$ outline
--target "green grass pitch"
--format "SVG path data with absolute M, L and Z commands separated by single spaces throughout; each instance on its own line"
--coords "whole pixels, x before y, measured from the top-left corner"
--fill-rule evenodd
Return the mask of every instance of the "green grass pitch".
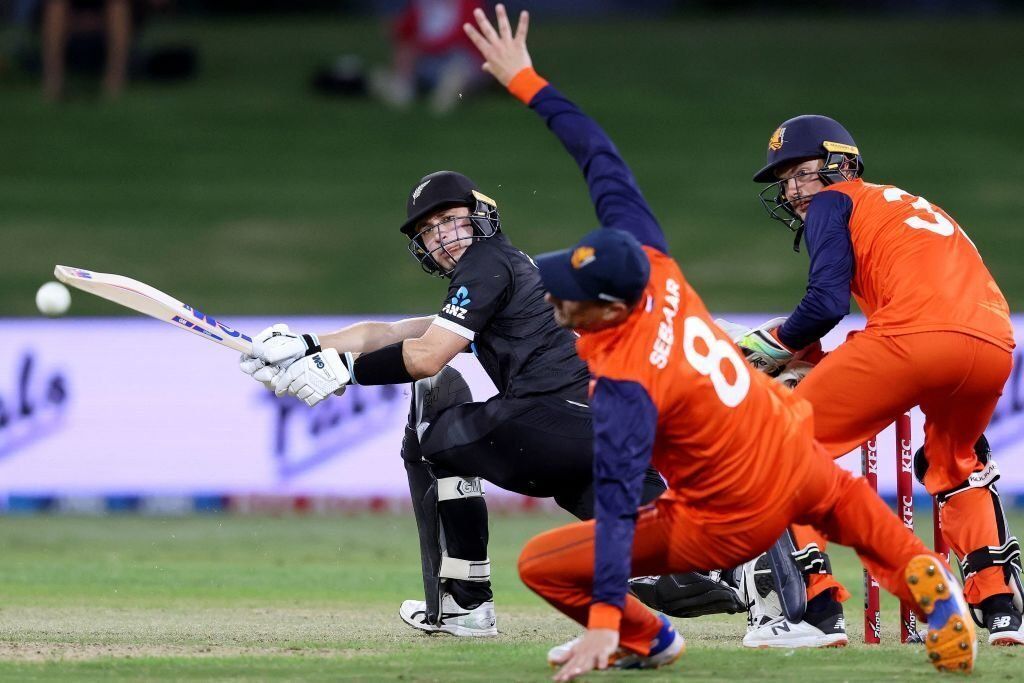
M 306 82 L 314 65 L 348 51 L 383 60 L 387 46 L 378 27 L 359 20 L 291 18 L 269 22 L 184 22 L 154 26 L 147 41 L 194 41 L 202 50 L 202 78 L 178 87 L 137 86 L 119 103 L 96 102 L 80 82 L 65 105 L 45 105 L 34 83 L 0 69 L 0 236 L 0 316 L 35 314 L 32 295 L 58 262 L 133 276 L 217 314 L 434 312 L 444 292 L 409 259 L 397 231 L 409 186 L 423 173 L 445 167 L 465 171 L 499 202 L 508 234 L 530 253 L 562 247 L 595 224 L 584 186 L 573 163 L 533 115 L 503 94 L 468 102 L 449 118 L 435 119 L 423 108 L 391 113 L 368 101 L 321 100 L 309 94 Z M 789 233 L 763 216 L 750 175 L 761 163 L 767 139 L 777 122 L 803 111 L 831 114 L 847 122 L 865 153 L 869 178 L 896 183 L 948 209 L 973 237 L 1015 310 L 1024 302 L 1021 177 L 1024 173 L 1024 90 L 1019 89 L 1021 21 L 924 21 L 893 17 L 857 21 L 766 16 L 758 19 L 681 18 L 656 22 L 576 23 L 535 21 L 530 33 L 537 68 L 603 124 L 633 167 L 687 274 L 713 311 L 787 311 L 803 292 L 807 258 L 791 254 Z M 421 592 L 412 517 L 306 518 L 0 518 L 0 680 L 540 680 L 548 675 L 543 654 L 578 630 L 523 588 L 514 574 L 515 557 L 526 537 L 566 520 L 558 516 L 494 517 L 491 548 L 502 637 L 477 643 L 420 635 L 399 622 L 397 605 Z M 874 649 L 861 645 L 860 567 L 847 551 L 835 553 L 837 572 L 855 591 L 847 610 L 853 646 L 836 652 L 747 652 L 738 647 L 746 623 L 740 615 L 679 622 L 690 650 L 676 666 L 658 674 L 594 675 L 592 680 L 910 680 L 936 676 L 918 648 L 897 645 L 894 601 L 885 601 L 886 643 Z M 1022 654 L 982 647 L 976 680 L 1019 680 Z M 82 294 L 74 299 L 75 314 L 121 314 L 120 308 Z M 787 36 L 818 36 L 806 53 L 790 49 Z
M 421 593 L 414 525 L 410 515 L 320 517 L 5 517 L 0 525 L 0 680 L 418 680 L 433 681 L 544 680 L 550 673 L 544 658 L 548 647 L 577 635 L 578 628 L 527 591 L 515 575 L 515 558 L 527 537 L 568 520 L 564 515 L 494 516 L 491 548 L 500 638 L 471 641 L 420 634 L 398 620 L 398 604 Z M 840 651 L 747 651 L 740 646 L 746 619 L 737 615 L 676 621 L 688 641 L 688 653 L 672 668 L 657 672 L 591 675 L 588 681 L 737 680 L 907 681 L 937 678 L 920 647 L 899 645 L 895 600 L 883 596 L 884 645 L 862 646 L 861 568 L 849 551 L 840 548 L 833 554 L 837 573 L 855 595 L 846 605 L 852 645 Z M 1024 653 L 981 646 L 975 680 L 1019 680 Z M 931 529 L 928 516 L 919 515 L 919 529 Z M 1011 525 L 1024 529 L 1024 516 L 1016 514 Z
M 407 112 L 386 111 L 370 100 L 327 100 L 313 96 L 307 84 L 314 67 L 342 53 L 357 53 L 379 63 L 388 55 L 383 28 L 365 20 L 325 17 L 153 24 L 146 43 L 193 42 L 201 51 L 201 78 L 179 86 L 136 85 L 116 104 L 96 100 L 88 83 L 76 83 L 69 101 L 57 107 L 43 103 L 36 83 L 0 67 L 0 236 L 0 315 L 34 315 L 33 295 L 57 262 L 134 276 L 214 314 L 254 314 L 436 312 L 445 291 L 410 259 L 398 231 L 407 192 L 422 174 L 442 168 L 463 170 L 500 203 L 507 234 L 528 254 L 563 247 L 597 224 L 576 166 L 534 115 L 505 94 L 469 99 L 449 118 L 436 118 L 420 105 Z M 1024 65 L 1019 18 L 926 20 L 897 16 L 805 19 L 785 14 L 715 19 L 697 17 L 601 22 L 536 19 L 530 30 L 531 49 L 538 69 L 604 125 L 632 166 L 683 268 L 712 311 L 790 311 L 804 292 L 807 256 L 792 254 L 788 230 L 765 217 L 750 177 L 763 162 L 768 137 L 780 121 L 802 112 L 827 113 L 847 123 L 864 153 L 869 179 L 897 184 L 946 208 L 972 236 L 1015 310 L 1023 304 L 1024 199 L 1019 180 L 1024 174 L 1024 89 L 1014 86 Z M 122 314 L 116 305 L 76 295 L 73 314 Z

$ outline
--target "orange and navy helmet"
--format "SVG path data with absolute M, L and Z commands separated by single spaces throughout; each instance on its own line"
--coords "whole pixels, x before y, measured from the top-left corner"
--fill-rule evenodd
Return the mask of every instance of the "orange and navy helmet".
M 841 154 L 856 161 L 859 175 L 863 173 L 863 162 L 857 145 L 850 133 L 838 122 L 828 117 L 819 115 L 802 115 L 788 120 L 779 125 L 768 142 L 766 165 L 754 175 L 753 180 L 760 183 L 771 183 L 777 180 L 775 173 L 781 167 L 788 164 L 814 158 L 828 159 L 835 154 Z M 827 164 L 823 171 L 828 171 Z
M 823 164 L 817 175 L 823 184 L 828 185 L 861 176 L 864 170 L 863 160 L 855 141 L 848 131 L 834 119 L 820 115 L 802 115 L 783 122 L 777 127 L 768 142 L 766 164 L 754 175 L 753 180 L 760 183 L 770 183 L 759 195 L 760 200 L 771 218 L 781 221 L 797 233 L 794 249 L 798 251 L 803 222 L 793 209 L 791 202 L 785 195 L 785 182 L 778 179 L 777 174 L 782 167 L 812 159 L 823 159 Z

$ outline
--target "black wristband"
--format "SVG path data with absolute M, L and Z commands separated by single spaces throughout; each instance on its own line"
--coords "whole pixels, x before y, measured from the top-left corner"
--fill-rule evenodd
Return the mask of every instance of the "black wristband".
M 414 379 L 405 367 L 402 349 L 404 342 L 398 342 L 374 351 L 361 354 L 353 364 L 353 382 L 360 385 L 382 385 L 411 383 Z
M 321 345 L 319 343 L 318 339 L 315 335 L 307 334 L 302 334 L 301 337 L 307 348 L 305 355 L 309 356 L 322 351 Z

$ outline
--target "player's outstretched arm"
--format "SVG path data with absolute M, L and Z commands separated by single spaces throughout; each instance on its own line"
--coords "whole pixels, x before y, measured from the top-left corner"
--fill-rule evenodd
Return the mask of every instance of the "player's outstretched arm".
M 497 4 L 495 10 L 497 27 L 491 24 L 482 10 L 474 11 L 477 27 L 465 23 L 464 30 L 485 59 L 483 69 L 491 74 L 515 96 L 536 111 L 573 157 L 584 174 L 600 225 L 629 231 L 642 243 L 667 253 L 667 243 L 658 223 L 642 195 L 630 170 L 607 135 L 597 124 L 535 72 L 526 44 L 529 16 L 527 12 L 521 12 L 518 27 L 513 30 L 503 5 Z
M 650 461 L 658 414 L 647 392 L 637 382 L 613 380 L 601 377 L 595 383 L 592 404 L 594 423 L 594 460 L 595 536 L 593 589 L 586 633 L 572 649 L 554 678 L 555 681 L 568 681 L 596 669 L 606 669 L 618 645 L 620 621 L 627 594 L 627 582 L 630 573 L 634 533 L 644 474 Z
M 242 354 L 240 361 L 241 370 L 269 388 L 278 372 L 300 359 L 322 350 L 335 349 L 341 356 L 370 352 L 407 339 L 422 337 L 435 319 L 433 315 L 390 322 L 363 321 L 323 335 L 294 333 L 284 324 L 273 325 L 263 330 L 254 337 L 253 355 Z
M 436 374 L 470 343 L 463 337 L 434 324 L 435 315 L 392 322 L 362 322 L 322 336 L 292 333 L 284 323 L 268 327 L 254 338 L 253 357 L 243 354 L 240 361 L 241 370 L 280 395 L 290 393 L 306 401 L 311 406 L 350 383 L 373 385 L 406 383 Z M 327 375 L 320 385 L 326 389 L 328 381 L 338 383 L 329 391 L 316 391 L 318 397 L 307 398 L 314 392 L 302 388 L 314 385 L 317 373 Z
M 529 23 L 529 13 L 525 10 L 520 12 L 517 28 L 513 31 L 504 5 L 496 4 L 495 11 L 497 29 L 491 24 L 483 10 L 479 9 L 473 10 L 479 29 L 468 23 L 464 24 L 464 30 L 485 59 L 482 69 L 490 74 L 507 89 L 514 77 L 525 69 L 532 68 L 532 61 L 526 45 Z
M 362 321 L 333 332 L 320 335 L 309 333 L 294 333 L 284 324 L 277 324 L 263 330 L 253 338 L 253 356 L 243 356 L 243 364 L 246 358 L 261 361 L 265 364 L 285 367 L 299 359 L 322 349 L 334 349 L 341 354 L 370 352 L 404 340 L 424 336 L 436 316 L 425 316 L 390 322 Z
M 595 569 L 589 627 L 594 628 L 617 628 L 619 615 L 625 600 L 634 530 L 643 487 L 644 474 L 650 463 L 657 422 L 657 409 L 643 386 L 636 382 L 599 377 L 595 382 L 592 398 L 594 443 L 595 539 Z
M 333 348 L 341 352 L 353 352 L 362 353 L 376 350 L 388 345 L 408 339 L 420 337 L 428 330 L 435 316 L 431 315 L 388 322 L 365 321 L 353 324 L 336 331 L 320 335 L 320 343 L 323 348 Z
M 853 205 L 848 196 L 840 192 L 824 191 L 815 196 L 810 203 L 805 224 L 804 240 L 807 246 L 810 262 L 806 292 L 802 300 L 782 325 L 775 332 L 776 337 L 789 348 L 796 350 L 803 349 L 819 340 L 839 323 L 849 313 L 853 278 L 855 271 L 855 259 L 849 228 Z

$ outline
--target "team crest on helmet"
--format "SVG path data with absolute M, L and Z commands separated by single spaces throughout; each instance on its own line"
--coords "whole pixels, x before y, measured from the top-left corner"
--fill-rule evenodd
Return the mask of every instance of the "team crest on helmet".
M 412 194 L 412 203 L 414 204 L 421 194 L 424 189 L 429 183 L 431 180 L 429 179 L 424 182 L 415 188 Z
M 784 137 L 786 129 L 785 127 L 778 127 L 771 137 L 768 144 L 768 148 L 773 151 L 777 151 L 782 148 L 784 141 Z
M 595 251 L 593 247 L 585 246 L 579 246 L 573 252 L 571 258 L 571 264 L 574 269 L 579 269 L 587 265 L 596 259 Z

